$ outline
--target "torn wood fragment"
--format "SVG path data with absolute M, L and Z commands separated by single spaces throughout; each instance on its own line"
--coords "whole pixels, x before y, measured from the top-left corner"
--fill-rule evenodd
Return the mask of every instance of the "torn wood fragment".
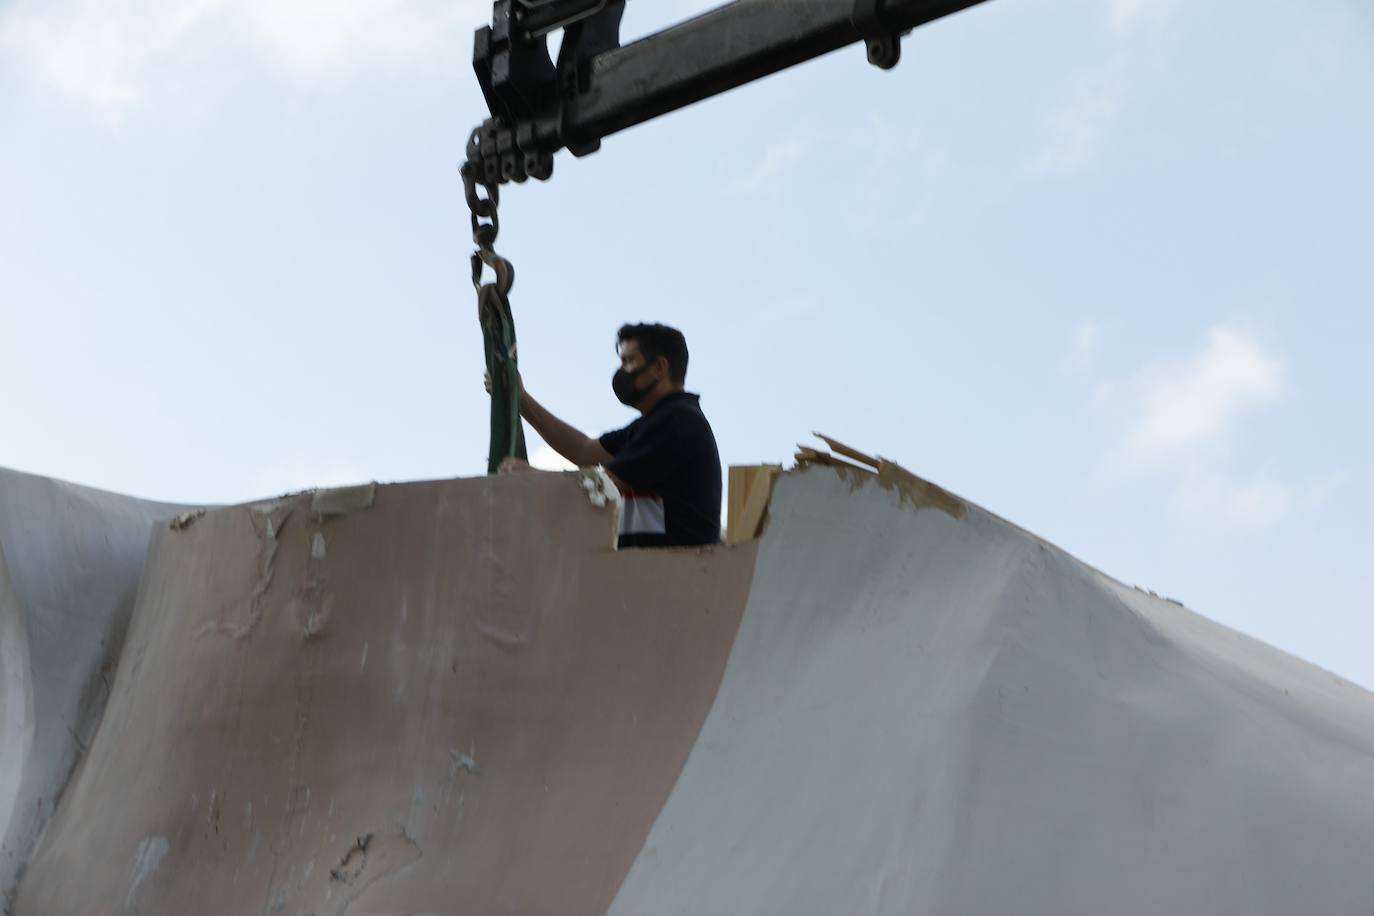
M 882 463 L 880 459 L 875 458 L 857 450 L 819 432 L 812 432 L 815 436 L 825 442 L 830 449 L 838 454 L 857 462 L 868 466 L 875 470 L 880 469 Z

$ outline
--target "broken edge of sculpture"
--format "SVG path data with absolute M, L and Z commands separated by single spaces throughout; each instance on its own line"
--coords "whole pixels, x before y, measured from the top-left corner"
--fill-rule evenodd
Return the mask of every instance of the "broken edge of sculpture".
M 682 768 L 716 691 L 747 595 L 756 544 L 707 550 L 615 552 L 612 511 L 596 507 L 571 475 L 531 475 L 386 486 L 341 513 L 324 513 L 317 495 L 214 511 L 155 537 L 113 695 L 99 734 L 21 885 L 18 913 L 89 912 L 112 900 L 131 913 L 186 912 L 210 898 L 225 912 L 605 912 Z
M 56 808 L 60 794 L 100 721 L 155 521 L 173 516 L 181 507 L 130 498 L 43 477 L 0 469 L 0 909 L 8 909 L 21 869 Z
M 876 472 L 819 465 L 781 475 L 772 488 L 762 540 L 703 550 L 614 552 L 610 510 L 592 505 L 572 475 L 525 475 L 388 486 L 350 495 L 346 511 L 327 513 L 311 495 L 213 511 L 156 535 L 105 719 L 19 889 L 18 916 L 58 912 L 183 913 L 212 898 L 221 913 L 650 913 L 1023 912 L 1151 914 L 1199 909 L 1268 914 L 1366 911 L 1374 901 L 1374 876 L 1363 861 L 1374 826 L 1374 698 L 1327 673 L 1120 583 L 888 462 Z
M 918 499 L 859 471 L 817 468 L 778 481 L 745 613 L 720 690 L 686 767 L 619 893 L 611 913 L 1029 913 L 1090 914 L 1364 912 L 1374 906 L 1374 876 L 1364 862 L 1374 827 L 1374 696 L 1317 668 L 1112 579 L 972 504 Z

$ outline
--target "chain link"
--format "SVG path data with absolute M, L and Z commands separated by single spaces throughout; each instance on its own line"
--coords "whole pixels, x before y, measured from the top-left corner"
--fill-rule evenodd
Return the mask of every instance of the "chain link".
M 480 293 L 484 288 L 494 285 L 502 297 L 508 296 L 514 281 L 514 268 L 511 262 L 499 255 L 494 248 L 499 232 L 499 187 L 478 180 L 473 165 L 467 162 L 462 170 L 466 198 L 469 209 L 474 244 L 478 247 L 471 257 L 473 283 Z M 482 279 L 484 265 L 489 266 L 496 274 L 495 284 L 483 284 Z M 479 194 L 479 188 L 485 193 L 485 197 Z
M 508 297 L 514 282 L 514 266 L 510 261 L 497 253 L 494 248 L 499 232 L 499 187 L 478 180 L 475 168 L 468 162 L 462 169 L 466 201 L 469 208 L 473 239 L 476 249 L 471 257 L 472 282 L 478 294 L 479 320 L 500 335 L 511 322 L 511 316 Z M 483 282 L 484 267 L 489 267 L 496 276 L 493 282 Z
M 495 246 L 499 232 L 499 186 L 479 179 L 479 167 L 470 156 L 461 171 L 476 251 L 471 256 L 472 281 L 477 293 L 479 322 L 482 328 L 492 395 L 492 434 L 489 455 L 489 471 L 495 472 L 506 457 L 526 458 L 519 408 L 520 382 L 515 328 L 508 297 L 514 282 L 514 266 L 496 252 Z M 490 268 L 495 277 L 489 282 L 484 280 L 484 268 Z M 478 142 L 475 130 L 472 143 Z

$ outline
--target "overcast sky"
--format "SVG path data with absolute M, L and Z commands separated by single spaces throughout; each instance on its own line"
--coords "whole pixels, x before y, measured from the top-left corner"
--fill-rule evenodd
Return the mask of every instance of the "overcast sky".
M 1374 228 L 1374 7 L 1365 0 L 997 0 L 914 32 L 895 72 L 868 68 L 858 46 L 610 139 L 592 158 L 559 157 L 554 180 L 507 190 L 500 247 L 519 268 L 513 301 L 528 387 L 554 410 L 593 434 L 632 418 L 610 395 L 614 330 L 624 320 L 662 320 L 682 327 L 693 351 L 690 376 L 730 463 L 786 460 L 814 428 L 895 460 L 1105 569 L 1359 682 L 1374 687 L 1374 567 L 1372 548 Z M 151 498 L 231 502 L 318 484 L 474 475 L 483 472 L 488 422 L 458 165 L 467 133 L 485 114 L 469 68 L 471 32 L 491 10 L 476 0 L 4 0 L 0 19 L 0 464 Z M 626 36 L 643 35 L 713 3 L 630 0 Z

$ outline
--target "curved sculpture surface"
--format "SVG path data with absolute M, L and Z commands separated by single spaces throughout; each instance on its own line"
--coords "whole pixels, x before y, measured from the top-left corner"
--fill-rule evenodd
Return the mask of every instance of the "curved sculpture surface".
M 0 911 L 10 907 L 19 873 L 54 812 L 64 786 L 97 728 L 110 687 L 154 524 L 175 515 L 182 507 L 136 499 L 34 475 L 0 468 Z
M 1358 913 L 1374 908 L 1374 875 L 1365 862 L 1374 832 L 1374 696 L 1167 601 L 1123 586 L 1030 534 L 889 464 L 880 473 L 812 466 L 779 479 L 761 541 L 703 550 L 613 551 L 611 511 L 591 505 L 574 475 L 534 474 L 332 491 L 213 511 L 155 535 L 106 715 L 19 887 L 16 913 L 457 914 L 961 914 Z
M 388 486 L 363 499 L 326 493 L 210 512 L 180 530 L 162 529 L 154 543 L 114 693 L 95 742 L 22 884 L 17 913 L 190 913 L 212 901 L 216 913 L 605 912 L 678 775 L 714 697 L 747 595 L 755 546 L 700 552 L 614 552 L 612 514 L 594 507 L 567 475 L 538 475 Z

